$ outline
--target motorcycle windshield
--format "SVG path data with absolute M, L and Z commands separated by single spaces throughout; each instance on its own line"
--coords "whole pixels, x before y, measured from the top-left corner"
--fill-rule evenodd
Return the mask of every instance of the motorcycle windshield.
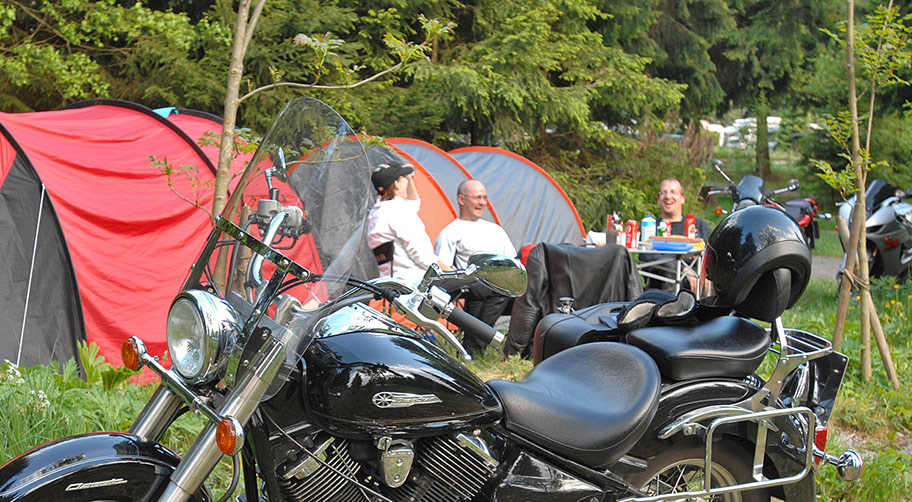
M 870 216 L 873 212 L 881 203 L 890 198 L 896 196 L 897 189 L 895 187 L 883 180 L 877 179 L 870 182 L 865 192 L 865 197 L 866 213 Z
M 764 183 L 761 177 L 751 175 L 747 175 L 738 183 L 737 190 L 740 200 L 748 199 L 753 201 L 758 204 L 762 203 L 764 192 Z
M 303 214 L 303 221 L 287 221 L 268 244 L 309 271 L 323 276 L 310 289 L 309 298 L 299 300 L 326 302 L 347 289 L 346 280 L 352 275 L 362 278 L 376 276 L 376 260 L 366 245 L 367 215 L 375 197 L 370 180 L 370 166 L 364 147 L 359 138 L 335 111 L 323 102 L 310 98 L 301 98 L 289 102 L 276 118 L 238 182 L 221 216 L 243 227 L 252 214 L 257 214 L 255 235 L 262 240 L 267 237 L 267 219 L 263 212 L 299 208 Z
M 377 261 L 367 244 L 367 214 L 376 197 L 370 181 L 370 166 L 363 144 L 346 122 L 328 105 L 312 98 L 299 98 L 288 103 L 274 121 L 244 172 L 231 183 L 233 190 L 219 222 L 184 288 L 205 289 L 227 300 L 238 312 L 243 333 L 230 355 L 236 359 L 245 348 L 256 326 L 265 326 L 286 348 L 286 370 L 294 365 L 312 339 L 313 325 L 329 310 L 333 300 L 349 289 L 348 278 L 368 279 L 377 276 Z M 226 380 L 229 386 L 241 370 L 228 362 Z

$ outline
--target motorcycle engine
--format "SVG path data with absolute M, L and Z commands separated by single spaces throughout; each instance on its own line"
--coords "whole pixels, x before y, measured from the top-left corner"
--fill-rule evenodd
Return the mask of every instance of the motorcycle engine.
M 373 498 L 361 485 L 380 491 L 385 497 L 398 502 L 444 502 L 470 500 L 477 494 L 496 469 L 497 463 L 491 456 L 484 441 L 477 437 L 461 434 L 418 439 L 413 442 L 397 442 L 394 447 L 382 450 L 372 443 L 365 441 L 352 441 L 326 436 L 314 441 L 308 453 L 302 452 L 296 460 L 286 462 L 278 466 L 277 475 L 284 499 L 292 501 L 359 502 Z M 401 472 L 405 479 L 398 477 Z

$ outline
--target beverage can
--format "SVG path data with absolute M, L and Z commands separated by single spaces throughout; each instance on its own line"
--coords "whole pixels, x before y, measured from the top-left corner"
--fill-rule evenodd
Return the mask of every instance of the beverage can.
M 641 221 L 641 236 L 642 244 L 645 246 L 649 241 L 652 237 L 656 236 L 656 232 L 657 228 L 656 224 L 656 220 L 651 214 L 647 214 Z
M 634 249 L 638 247 L 639 238 L 638 223 L 636 220 L 628 220 L 626 224 L 626 247 L 629 249 Z
M 696 238 L 696 218 L 694 214 L 687 214 L 686 217 L 685 222 L 686 236 L 689 238 Z
M 657 235 L 664 237 L 669 236 L 671 232 L 670 231 L 670 225 L 666 219 L 662 219 L 658 224 L 657 229 Z

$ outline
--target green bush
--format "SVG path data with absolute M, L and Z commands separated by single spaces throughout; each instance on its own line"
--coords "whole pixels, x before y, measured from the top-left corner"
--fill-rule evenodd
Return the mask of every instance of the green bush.
M 114 368 L 97 355 L 99 349 L 93 344 L 80 346 L 80 357 L 91 364 L 85 367 L 91 377 L 88 381 L 81 379 L 74 359 L 62 365 L 56 363 L 30 367 L 19 367 L 8 361 L 0 365 L 0 399 L 5 411 L 0 418 L 0 464 L 25 451 L 55 438 L 95 431 L 126 431 L 153 389 L 127 384 L 123 369 Z

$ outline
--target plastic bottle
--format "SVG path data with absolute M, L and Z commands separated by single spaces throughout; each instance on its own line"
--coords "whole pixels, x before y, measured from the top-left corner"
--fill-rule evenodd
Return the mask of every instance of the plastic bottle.
M 685 222 L 686 236 L 689 238 L 696 238 L 696 218 L 694 214 L 687 214 L 686 217 Z
M 651 214 L 647 214 L 641 221 L 641 241 L 644 246 L 647 244 L 652 237 L 656 236 L 657 227 L 656 224 L 656 220 Z

